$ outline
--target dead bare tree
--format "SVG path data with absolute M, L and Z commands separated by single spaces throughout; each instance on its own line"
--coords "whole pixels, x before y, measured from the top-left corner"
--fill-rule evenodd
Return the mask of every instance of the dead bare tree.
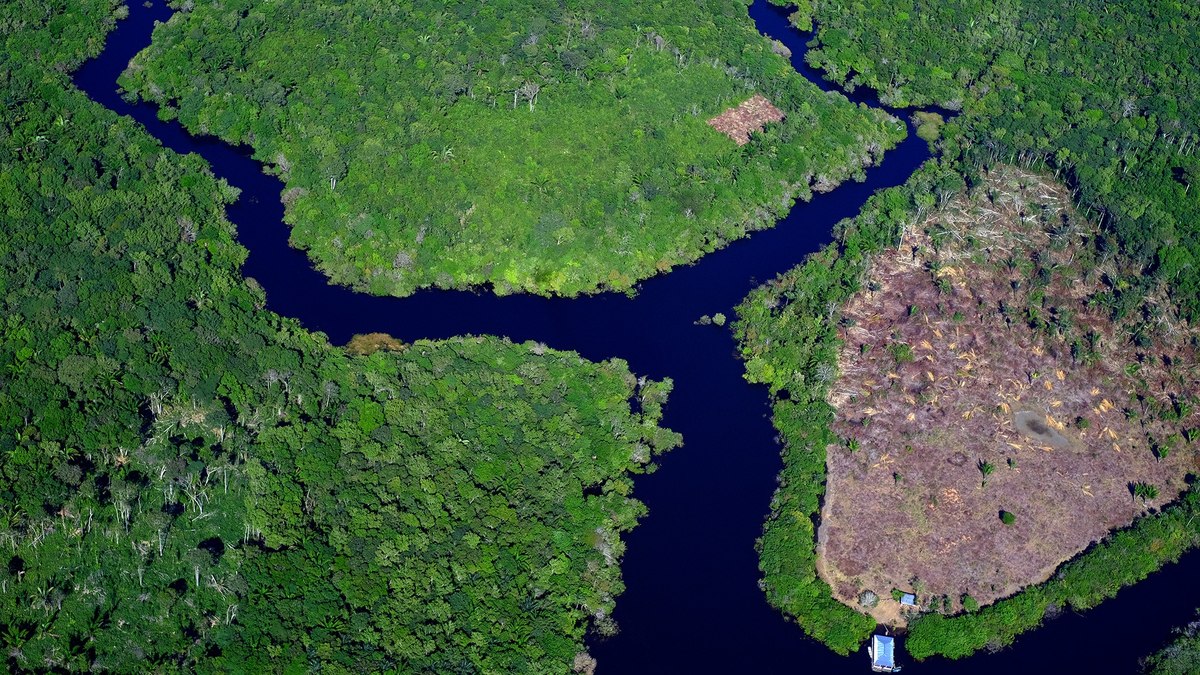
M 531 81 L 527 81 L 514 92 L 514 108 L 515 106 L 516 96 L 518 95 L 528 103 L 531 112 L 536 104 L 538 95 L 540 91 L 540 84 Z

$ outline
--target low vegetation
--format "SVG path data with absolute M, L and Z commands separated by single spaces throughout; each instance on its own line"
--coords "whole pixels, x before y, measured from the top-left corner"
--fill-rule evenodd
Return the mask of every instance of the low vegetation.
M 1113 321 L 1109 280 L 1129 274 L 1115 260 L 1094 256 L 1098 230 L 1073 212 L 1068 191 L 1039 174 L 999 166 L 984 174 L 980 183 L 904 229 L 900 246 L 874 256 L 864 276 L 865 288 L 843 305 L 839 313 L 837 374 L 827 398 L 836 410 L 832 431 L 844 442 L 827 450 L 828 482 L 821 522 L 822 574 L 848 605 L 864 589 L 914 586 L 929 606 L 968 593 L 983 605 L 1047 578 L 1058 565 L 1110 531 L 1183 492 L 1196 452 L 1182 440 L 1184 431 L 1200 425 L 1195 409 L 1200 373 L 1195 347 L 1199 338 L 1160 292 L 1135 315 Z M 1004 508 L 1023 515 L 1004 529 L 992 525 Z M 1175 453 L 1155 452 L 1157 446 L 1173 446 Z
M 1117 532 L 1078 558 L 1062 566 L 1049 581 L 1026 589 L 1015 595 L 978 610 L 957 615 L 925 614 L 910 624 L 905 644 L 907 650 L 916 659 L 938 656 L 961 659 L 983 649 L 998 649 L 1011 644 L 1018 635 L 1040 626 L 1045 619 L 1065 610 L 1084 611 L 1115 595 L 1123 588 L 1141 581 L 1167 563 L 1174 562 L 1185 552 L 1200 544 L 1200 493 L 1190 488 L 1179 502 L 1165 508 L 1162 512 L 1142 518 L 1131 528 Z
M 737 332 L 749 379 L 766 384 L 776 393 L 775 423 L 786 441 L 785 466 L 759 548 L 765 589 L 771 602 L 796 618 L 806 631 L 839 652 L 851 651 L 870 633 L 875 621 L 833 600 L 833 591 L 822 576 L 826 566 L 816 551 L 827 542 L 824 528 L 819 542 L 812 524 L 825 487 L 827 452 L 857 463 L 868 449 L 855 434 L 837 434 L 836 412 L 829 402 L 838 373 L 839 353 L 859 358 L 882 350 L 841 343 L 838 335 L 854 327 L 839 312 L 856 296 L 883 292 L 882 284 L 868 279 L 867 272 L 881 255 L 892 255 L 904 231 L 905 241 L 914 242 L 914 225 L 936 209 L 950 204 L 965 188 L 954 163 L 933 162 L 920 169 L 906 185 L 874 195 L 857 218 L 839 225 L 837 246 L 811 256 L 807 262 L 753 292 L 738 308 Z M 923 604 L 924 608 L 967 612 L 953 616 L 927 613 L 910 625 L 909 650 L 919 658 L 939 653 L 961 657 L 985 646 L 1008 644 L 1016 634 L 1039 625 L 1047 609 L 1069 605 L 1083 610 L 1143 577 L 1198 543 L 1191 513 L 1196 496 L 1189 490 L 1180 504 L 1143 518 L 1061 568 L 1055 578 L 980 609 L 980 601 L 969 594 L 949 596 L 957 601 Z M 1159 322 L 1153 317 L 1173 317 L 1159 295 L 1146 301 L 1127 321 L 1119 307 L 1107 307 L 1107 320 L 1122 326 L 1112 339 L 1150 356 L 1171 343 L 1170 333 L 1185 326 L 1173 320 Z M 1033 452 L 1014 455 L 1010 445 L 984 459 L 964 457 L 961 470 L 973 475 L 970 491 L 988 499 L 1000 483 L 1046 459 Z M 1126 400 L 1132 430 L 1176 424 L 1182 408 L 1156 405 L 1138 381 L 1141 370 L 1128 377 L 1123 360 L 1113 366 L 1137 385 Z M 997 527 L 992 520 L 978 532 L 991 537 L 1018 533 L 1040 516 L 1007 500 L 986 513 L 993 520 L 1001 507 L 1020 515 L 1010 527 Z M 1044 353 L 1051 344 L 1070 361 L 1072 340 L 1045 325 L 1016 319 L 1017 330 L 1036 330 Z M 899 491 L 923 485 L 906 470 L 890 469 L 880 490 Z M 1113 488 L 1122 499 L 1124 522 L 1142 509 L 1125 479 Z M 1121 460 L 1157 465 L 1146 436 L 1141 436 L 1137 454 L 1124 449 Z M 912 361 L 897 359 L 885 349 L 887 368 L 917 368 L 929 363 L 917 348 Z M 913 313 L 911 298 L 894 310 L 920 326 L 936 318 L 923 310 Z M 947 312 L 950 325 L 967 321 L 969 312 Z M 1082 265 L 1088 259 L 1083 240 L 1074 244 Z M 906 455 L 903 440 L 890 444 L 898 458 Z M 973 195 L 986 199 L 987 189 L 981 180 Z M 1094 437 L 1098 425 L 1074 425 Z M 932 269 L 918 267 L 939 290 Z M 1120 275 L 1105 276 L 1111 294 Z M 882 601 L 872 613 L 877 617 L 889 602 Z M 1076 485 L 1074 499 L 1089 499 Z M 858 425 L 859 432 L 871 431 L 875 424 Z M 1182 361 L 1176 367 L 1195 367 L 1195 362 Z M 984 476 L 979 460 L 992 467 Z M 887 619 L 904 618 L 892 610 Z M 911 578 L 896 585 L 910 588 Z M 1144 375 L 1155 382 L 1153 368 Z M 928 401 L 912 412 L 927 410 Z M 908 422 L 905 414 L 893 424 Z
M 775 421 L 787 443 L 780 485 L 760 545 L 767 598 L 832 648 L 844 652 L 869 631 L 856 615 L 828 607 L 819 547 L 826 539 L 814 537 L 813 519 L 824 488 L 826 450 L 857 463 L 872 450 L 859 434 L 825 429 L 837 419 L 825 399 L 838 373 L 840 311 L 855 293 L 879 293 L 880 284 L 863 280 L 875 257 L 905 243 L 912 227 L 969 185 L 977 191 L 1000 162 L 1032 167 L 1066 181 L 1077 212 L 1100 227 L 1095 236 L 1069 244 L 1104 275 L 1087 309 L 1122 327 L 1113 337 L 1131 353 L 1153 354 L 1157 340 L 1195 350 L 1194 338 L 1171 334 L 1195 322 L 1200 284 L 1200 245 L 1190 224 L 1200 219 L 1200 200 L 1189 192 L 1200 171 L 1195 149 L 1200 137 L 1196 57 L 1200 52 L 1200 19 L 1192 5 L 1116 3 L 1097 9 L 1059 2 L 939 3 L 922 0 L 859 3 L 771 1 L 795 7 L 792 24 L 817 33 L 807 60 L 845 87 L 872 86 L 887 105 L 936 105 L 962 113 L 949 120 L 917 114 L 918 133 L 942 151 L 944 158 L 921 169 L 905 186 L 873 196 L 859 217 L 840 226 L 837 244 L 752 293 L 740 306 L 736 326 L 749 379 L 777 391 Z M 940 653 L 959 657 L 986 646 L 1002 646 L 1064 605 L 1087 608 L 1153 571 L 1196 543 L 1191 515 L 1196 497 L 1189 490 L 1179 503 L 1141 519 L 1060 569 L 1051 580 L 984 607 L 969 593 L 957 599 L 965 614 L 923 614 L 912 626 L 908 648 L 919 657 Z M 1186 379 L 1172 383 L 1178 399 L 1157 399 L 1150 388 L 1163 367 L 1194 368 L 1193 362 L 1145 363 L 1121 356 L 1116 381 L 1135 383 L 1134 396 L 1111 401 L 1104 414 L 1123 416 L 1147 477 L 1159 470 L 1143 466 L 1147 457 L 1166 463 L 1182 451 L 1191 456 L 1200 433 L 1178 421 L 1193 415 Z M 1026 443 L 1041 443 L 1062 455 L 1073 439 L 1106 435 L 1094 414 L 1045 416 L 1051 409 L 1013 411 L 1012 424 Z M 963 471 L 973 474 L 972 492 L 988 498 L 1016 474 L 1031 471 L 1028 457 L 1015 457 L 1008 445 L 961 458 Z M 1124 497 L 1128 517 L 1178 492 L 1180 473 L 1107 486 L 1111 498 Z M 1061 339 L 1079 316 L 1047 311 L 1042 294 L 1032 307 L 1011 303 L 1009 321 Z M 911 323 L 939 320 L 953 327 L 978 315 L 969 308 L 937 313 L 937 302 L 914 302 L 896 302 Z M 891 370 L 916 369 L 927 355 L 913 336 L 899 335 L 883 351 Z M 986 532 L 1013 537 L 1041 516 L 1018 502 L 1003 502 L 1017 518 L 1006 528 L 987 522 Z M 923 484 L 906 470 L 888 469 L 879 489 L 893 495 Z M 1079 359 L 1094 350 L 1086 329 L 1057 350 L 1056 358 Z M 1014 293 L 1045 282 L 1036 268 L 1057 274 L 1043 265 L 1018 271 Z M 1019 383 L 1058 381 L 1057 369 L 1012 374 Z M 884 367 L 877 345 L 865 343 L 848 352 Z M 955 276 L 925 269 L 938 291 L 954 291 Z M 890 459 L 905 456 L 907 442 L 889 443 Z M 952 597 L 927 605 L 954 612 Z M 931 403 L 914 396 L 914 415 Z
M 1 5 L 0 80 L 6 103 L 0 110 L 0 301 L 4 306 L 0 343 L 0 655 L 6 672 L 126 671 L 177 672 L 361 671 L 566 673 L 587 658 L 581 640 L 588 627 L 612 631 L 611 612 L 620 591 L 621 536 L 645 510 L 631 495 L 631 474 L 647 470 L 656 454 L 678 443 L 677 435 L 657 425 L 670 382 L 639 382 L 623 362 L 590 363 L 572 354 L 495 339 L 469 338 L 404 345 L 379 334 L 354 341 L 356 357 L 288 320 L 263 311 L 263 291 L 239 276 L 245 254 L 222 210 L 235 193 L 194 157 L 169 153 L 133 122 L 102 109 L 72 87 L 66 73 L 100 48 L 118 6 L 109 0 L 20 1 Z
M 902 124 L 886 115 L 825 94 L 795 71 L 754 28 L 742 0 L 666 3 L 534 0 L 475 3 L 286 0 L 275 2 L 197 0 L 156 30 L 153 45 L 136 59 L 121 82 L 192 130 L 248 145 L 282 176 L 292 238 L 333 281 L 376 294 L 406 295 L 418 288 L 488 285 L 498 293 L 576 294 L 604 290 L 628 291 L 637 281 L 688 262 L 775 221 L 792 203 L 861 173 L 906 133 Z M 766 96 L 787 118 L 735 143 L 705 123 L 723 110 Z

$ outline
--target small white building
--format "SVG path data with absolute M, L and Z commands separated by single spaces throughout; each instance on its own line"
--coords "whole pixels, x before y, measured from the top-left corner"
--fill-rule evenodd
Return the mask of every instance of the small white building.
M 901 670 L 900 666 L 896 665 L 895 658 L 895 643 L 893 637 L 881 635 L 874 635 L 869 650 L 872 662 L 872 671 L 876 672 L 895 673 Z

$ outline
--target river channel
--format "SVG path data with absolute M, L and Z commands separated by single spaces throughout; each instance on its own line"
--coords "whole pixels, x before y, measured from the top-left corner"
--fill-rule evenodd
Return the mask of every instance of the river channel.
M 241 190 L 241 198 L 226 210 L 249 254 L 243 272 L 265 288 L 269 308 L 342 345 L 355 333 L 387 332 L 404 341 L 469 334 L 505 336 L 515 341 L 535 340 L 597 360 L 622 357 L 637 374 L 676 382 L 662 423 L 684 435 L 685 445 L 662 457 L 658 472 L 637 478 L 635 496 L 647 504 L 650 515 L 629 535 L 622 567 L 627 587 L 613 614 L 622 632 L 589 645 L 603 675 L 639 673 L 798 673 L 869 672 L 866 652 L 841 658 L 808 637 L 765 602 L 754 550 L 782 464 L 765 388 L 746 384 L 729 329 L 693 324 L 700 315 L 731 311 L 751 289 L 794 266 L 830 241 L 833 224 L 856 214 L 872 192 L 903 183 L 930 155 L 913 131 L 858 183 L 852 182 L 797 206 L 774 227 L 733 243 L 690 266 L 644 281 L 634 297 L 610 293 L 571 299 L 551 299 L 522 295 L 498 297 L 486 292 L 427 290 L 405 298 L 375 297 L 328 284 L 303 253 L 290 247 L 280 196 L 284 185 L 252 159 L 250 149 L 187 133 L 178 123 L 159 121 L 154 105 L 126 101 L 117 91 L 116 80 L 131 58 L 150 43 L 153 24 L 172 15 L 162 0 L 131 0 L 129 16 L 109 35 L 104 52 L 77 71 L 74 82 L 95 101 L 117 113 L 133 117 L 170 150 L 201 155 L 217 175 Z M 1138 659 L 1168 640 L 1170 627 L 1188 622 L 1200 603 L 1200 590 L 1190 574 L 1200 567 L 1200 555 L 1194 553 L 1091 612 L 1061 616 L 1004 651 L 955 662 L 934 659 L 920 664 L 900 657 L 910 672 L 1133 672 Z M 788 45 L 797 71 L 826 91 L 836 91 L 803 61 L 807 38 L 787 24 L 785 12 L 763 0 L 755 0 L 749 12 L 761 32 Z M 860 90 L 849 97 L 856 102 L 879 107 L 873 93 Z

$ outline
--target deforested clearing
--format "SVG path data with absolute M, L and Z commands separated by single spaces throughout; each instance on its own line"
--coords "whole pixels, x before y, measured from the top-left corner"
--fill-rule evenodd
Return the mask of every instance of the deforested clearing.
M 718 131 L 728 136 L 739 146 L 749 143 L 751 133 L 762 131 L 768 123 L 781 122 L 785 114 L 759 93 L 755 95 L 735 107 L 730 108 L 719 115 L 708 120 L 708 124 Z
M 953 612 L 993 601 L 1049 577 L 1056 567 L 1111 531 L 1174 499 L 1186 488 L 1185 476 L 1196 469 L 1196 393 L 1200 388 L 1195 350 L 1197 331 L 1180 319 L 1160 288 L 1137 308 L 1122 302 L 1122 272 L 1113 258 L 1096 257 L 1098 229 L 1073 211 L 1069 191 L 1046 176 L 1004 167 L 984 176 L 983 183 L 908 226 L 898 247 L 873 259 L 861 289 L 843 309 L 837 376 L 829 392 L 839 443 L 828 448 L 828 483 L 818 539 L 819 569 L 840 600 L 857 608 L 859 594 L 870 589 L 882 599 L 871 614 L 883 622 L 898 623 L 893 591 L 915 592 L 920 610 Z

